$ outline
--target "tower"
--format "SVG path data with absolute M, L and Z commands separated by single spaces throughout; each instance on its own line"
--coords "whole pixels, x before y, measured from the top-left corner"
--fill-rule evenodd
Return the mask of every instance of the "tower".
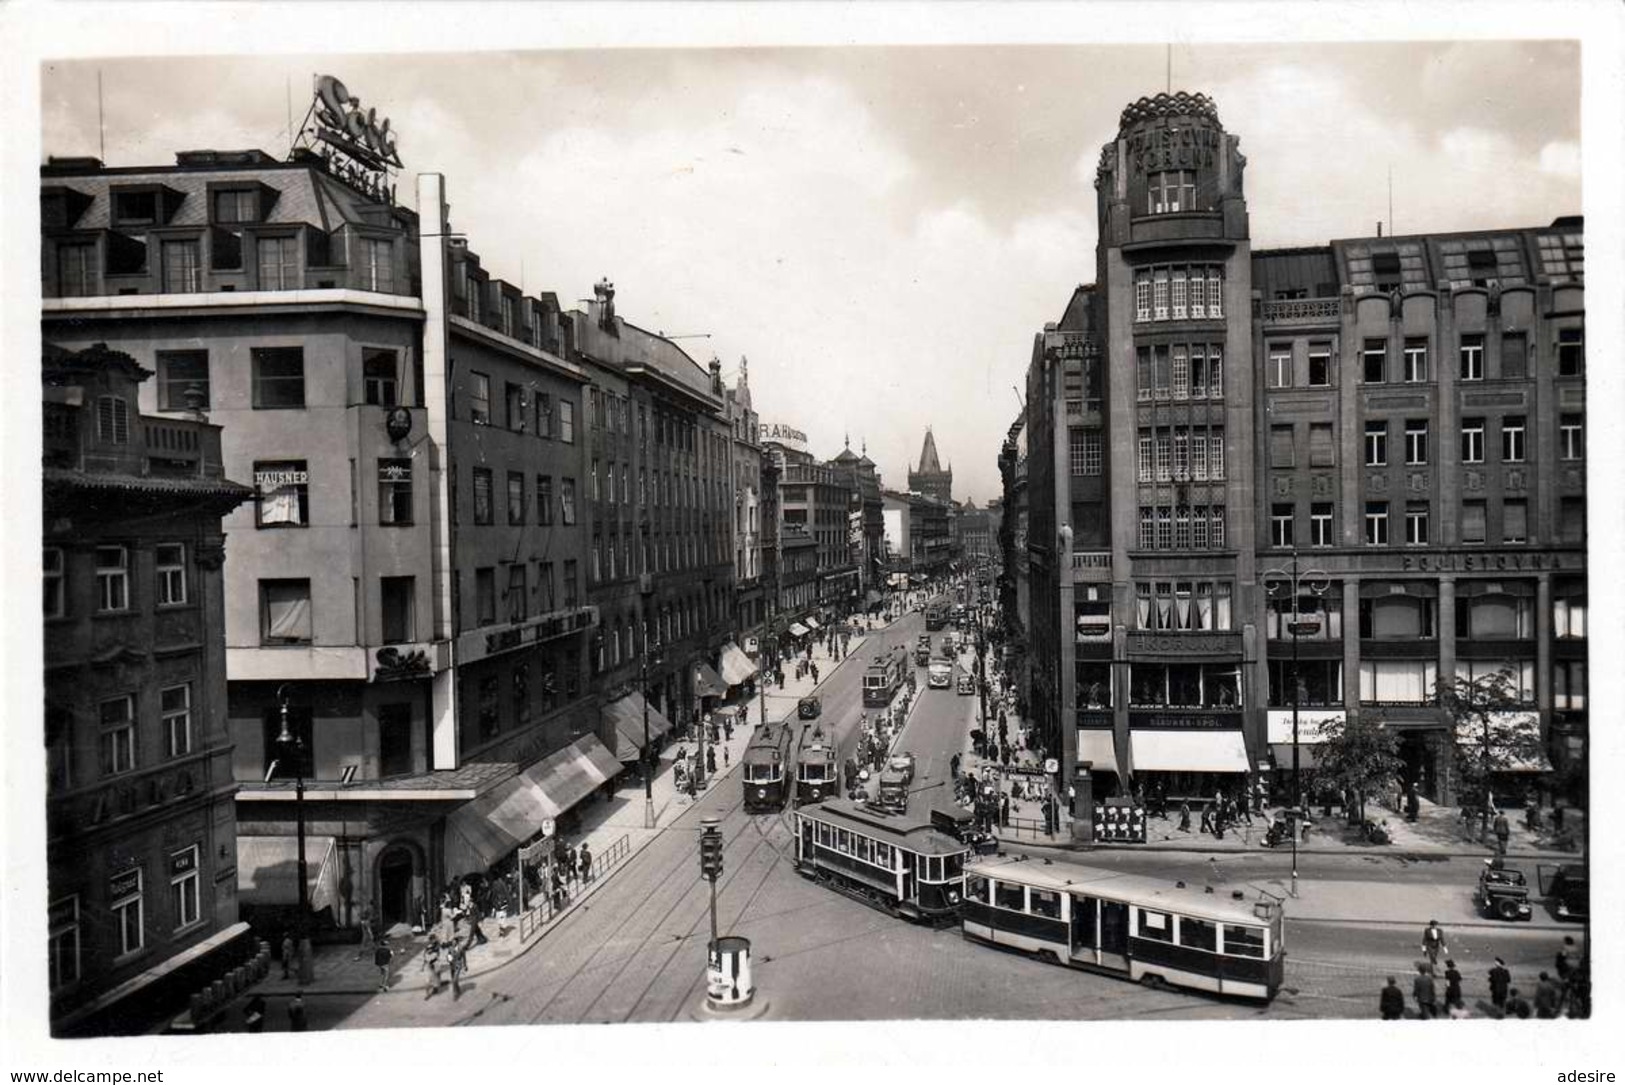
M 944 469 L 941 465 L 932 431 L 928 426 L 924 439 L 918 470 L 910 470 L 908 474 L 908 485 L 910 490 L 919 492 L 946 502 L 951 501 L 952 477 L 952 468 Z

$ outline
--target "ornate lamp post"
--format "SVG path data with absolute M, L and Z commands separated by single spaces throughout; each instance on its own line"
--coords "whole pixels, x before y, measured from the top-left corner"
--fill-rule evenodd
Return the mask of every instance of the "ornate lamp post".
M 1318 569 L 1300 570 L 1297 550 L 1293 547 L 1289 566 L 1264 570 L 1263 577 L 1267 594 L 1272 598 L 1278 598 L 1282 592 L 1291 591 L 1291 619 L 1288 626 L 1292 643 L 1292 760 L 1293 806 L 1290 822 L 1292 842 L 1292 895 L 1296 898 L 1298 876 L 1297 855 L 1298 821 L 1303 815 L 1300 767 L 1299 734 L 1299 716 L 1302 688 L 1299 672 L 1298 640 L 1301 634 L 1311 635 L 1320 631 L 1319 617 L 1304 618 L 1299 610 L 1303 590 L 1307 590 L 1316 598 L 1324 597 L 1331 584 L 1326 573 Z
M 302 737 L 294 735 L 289 729 L 286 684 L 278 686 L 276 693 L 279 709 L 281 730 L 276 741 L 292 759 L 296 776 L 295 810 L 296 814 L 298 906 L 296 932 L 299 984 L 307 985 L 314 981 L 313 962 L 309 931 L 308 871 L 306 853 L 306 836 L 304 810 L 304 767 L 303 762 L 305 747 Z

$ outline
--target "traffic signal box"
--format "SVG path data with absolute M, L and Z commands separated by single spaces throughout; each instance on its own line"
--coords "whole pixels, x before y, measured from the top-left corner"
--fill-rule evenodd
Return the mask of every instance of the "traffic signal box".
M 700 840 L 700 854 L 702 875 L 711 882 L 715 882 L 723 872 L 723 840 L 717 819 L 708 818 L 703 821 L 703 828 Z

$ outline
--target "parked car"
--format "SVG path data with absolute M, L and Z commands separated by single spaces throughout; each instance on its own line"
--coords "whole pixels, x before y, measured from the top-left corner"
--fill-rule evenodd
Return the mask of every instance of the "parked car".
M 1589 919 L 1589 886 L 1587 869 L 1584 865 L 1574 864 L 1553 865 L 1542 865 L 1536 869 L 1542 891 L 1548 899 L 1551 908 L 1556 917 L 1562 919 L 1585 920 Z
M 1493 860 L 1487 860 L 1480 872 L 1478 885 L 1474 894 L 1474 903 L 1482 915 L 1510 921 L 1529 920 L 1532 914 L 1526 877 L 1520 870 L 1499 865 Z

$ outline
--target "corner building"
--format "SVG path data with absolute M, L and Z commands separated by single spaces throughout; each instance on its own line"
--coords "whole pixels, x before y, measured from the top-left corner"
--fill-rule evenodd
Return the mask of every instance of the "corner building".
M 1305 249 L 1253 251 L 1244 184 L 1246 160 L 1206 96 L 1181 93 L 1142 99 L 1124 110 L 1117 139 L 1103 147 L 1097 175 L 1100 232 L 1095 283 L 1077 288 L 1061 319 L 1035 338 L 1018 444 L 1005 458 L 1025 462 L 1028 539 L 1013 581 L 1026 583 L 1031 715 L 1040 743 L 1063 756 L 1063 779 L 1096 796 L 1138 785 L 1196 797 L 1290 768 L 1293 685 L 1300 684 L 1299 759 L 1312 767 L 1317 721 L 1338 716 L 1376 720 L 1400 733 L 1407 774 L 1433 800 L 1452 801 L 1449 724 L 1433 701 L 1439 678 L 1511 669 L 1523 713 L 1537 717 L 1554 761 L 1584 756 L 1585 692 L 1583 240 L 1579 220 L 1560 219 L 1548 228 L 1347 240 Z M 1296 645 L 1290 575 L 1295 557 L 1300 579 Z

